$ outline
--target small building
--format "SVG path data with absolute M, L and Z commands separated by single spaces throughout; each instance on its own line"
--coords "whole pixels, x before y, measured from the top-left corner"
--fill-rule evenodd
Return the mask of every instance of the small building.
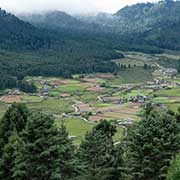
M 48 88 L 44 87 L 41 89 L 41 95 L 44 96 L 48 96 L 49 95 L 49 91 Z
M 149 98 L 146 96 L 142 95 L 138 95 L 134 97 L 130 97 L 128 100 L 128 101 L 135 102 L 143 103 Z
M 128 118 L 124 120 L 117 120 L 118 125 L 123 125 L 121 126 L 129 125 L 133 124 L 134 120 L 135 119 Z
M 179 71 L 175 68 L 167 68 L 165 71 L 166 74 L 172 76 L 177 74 L 178 72 Z

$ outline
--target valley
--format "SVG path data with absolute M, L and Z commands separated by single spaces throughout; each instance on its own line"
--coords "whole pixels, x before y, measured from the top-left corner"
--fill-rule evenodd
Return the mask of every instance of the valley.
M 1 117 L 7 109 L 10 104 L 14 102 L 18 102 L 25 103 L 30 110 L 35 111 L 40 111 L 53 116 L 56 120 L 56 125 L 60 127 L 63 122 L 65 124 L 68 130 L 76 145 L 79 145 L 87 131 L 90 131 L 94 125 L 105 119 L 116 125 L 118 130 L 114 139 L 115 143 L 120 141 L 126 133 L 124 127 L 127 127 L 133 123 L 141 120 L 146 104 L 150 103 L 159 108 L 169 108 L 176 112 L 180 106 L 180 77 L 176 68 L 180 57 L 178 54 L 167 53 L 161 54 L 147 54 L 136 52 L 121 52 L 125 58 L 112 60 L 114 62 L 119 66 L 119 70 L 115 74 L 109 73 L 81 74 L 74 74 L 72 79 L 64 79 L 60 77 L 27 76 L 25 79 L 26 82 L 33 82 L 37 89 L 36 93 L 26 93 L 22 92 L 17 89 L 7 89 L 1 91 L 0 104 L 1 109 L 0 113 Z M 171 60 L 172 64 L 167 64 L 166 62 Z
M 180 180 L 180 174 L 180 28 L 180 0 L 142 1 L 105 1 L 47 0 L 41 1 L 29 0 L 0 0 L 0 7 L 0 180 Z M 77 8 L 81 12 L 72 11 Z

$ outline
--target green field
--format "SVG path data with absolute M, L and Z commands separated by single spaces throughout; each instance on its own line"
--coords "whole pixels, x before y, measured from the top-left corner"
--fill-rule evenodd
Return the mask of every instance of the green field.
M 86 90 L 87 88 L 87 86 L 80 84 L 72 84 L 68 85 L 61 85 L 58 89 L 60 92 L 69 93 L 81 92 Z
M 133 59 L 133 56 L 130 56 L 122 59 L 114 60 L 115 63 L 117 63 L 117 65 L 121 65 L 122 64 L 127 66 L 127 68 L 130 64 L 131 67 L 136 67 L 134 66 L 139 67 L 144 67 L 144 65 L 145 63 L 152 66 L 153 68 L 155 65 L 155 64 L 147 60 L 148 59 L 141 56 L 141 60 L 139 57 L 134 57 Z
M 152 101 L 150 102 L 163 104 L 164 102 L 164 104 L 169 103 L 173 103 L 177 101 L 173 99 L 169 99 L 168 97 L 156 97 L 150 100 Z
M 70 136 L 76 136 L 74 140 L 74 144 L 77 145 L 79 145 L 81 141 L 86 133 L 87 132 L 91 130 L 93 126 L 92 124 L 89 124 L 82 120 L 77 118 L 78 119 L 73 118 L 67 119 L 68 118 L 61 120 L 56 120 L 56 125 L 60 127 L 63 122 L 66 127 L 68 131 Z
M 94 104 L 93 107 L 98 108 L 102 108 L 114 106 L 112 104 L 106 103 L 96 103 L 98 104 Z
M 123 93 L 119 92 L 112 95 L 115 96 L 122 98 L 126 98 L 135 97 L 139 95 L 146 96 L 148 95 L 153 91 L 149 89 L 139 89 L 137 90 L 133 90 L 129 92 Z
M 92 92 L 85 92 L 87 91 L 84 92 L 77 96 L 77 99 L 86 103 L 91 102 L 96 102 L 98 98 L 99 94 L 100 93 Z
M 61 93 L 58 91 L 51 91 L 50 90 L 49 95 L 53 97 L 57 97 L 60 96 Z
M 155 92 L 154 94 L 158 96 L 162 96 L 171 97 L 175 96 L 173 97 L 178 97 L 176 96 L 180 97 L 180 88 L 174 88 L 172 89 L 166 90 L 164 89 L 156 91 Z
M 66 126 L 68 133 L 69 131 L 69 136 L 74 137 L 74 144 L 79 146 L 84 137 L 86 133 L 91 131 L 92 128 L 95 124 L 88 123 L 81 119 L 75 118 L 65 118 L 60 120 L 61 119 L 56 120 L 56 124 L 58 128 L 59 127 L 63 124 L 62 123 Z M 123 129 L 121 127 L 117 127 L 117 132 L 114 137 L 114 141 L 116 142 L 121 140 L 123 136 Z
M 39 97 L 40 96 L 35 96 L 23 95 L 22 98 L 22 102 L 29 103 L 35 103 L 43 101 L 43 98 Z
M 43 111 L 44 113 L 51 114 L 58 114 L 60 115 L 64 113 L 72 112 L 74 110 L 72 106 L 73 102 L 69 100 L 56 99 L 52 98 L 48 98 L 48 99 L 41 101 L 43 102 L 37 103 L 29 103 L 28 106 L 30 109 L 35 110 Z
M 141 68 L 137 67 L 135 68 L 131 68 L 124 70 L 120 70 L 117 77 L 112 79 L 112 80 L 108 82 L 112 85 L 128 84 L 131 83 L 140 83 L 148 81 L 153 79 L 153 75 L 152 74 L 153 70 L 145 70 L 144 68 L 140 67 Z
M 168 106 L 168 108 L 175 112 L 177 112 L 180 107 L 180 103 L 170 103 L 166 105 Z

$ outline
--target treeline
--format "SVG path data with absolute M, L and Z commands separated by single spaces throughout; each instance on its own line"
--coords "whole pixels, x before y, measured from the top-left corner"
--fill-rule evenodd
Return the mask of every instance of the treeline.
M 34 27 L 30 24 L 26 22 L 24 22 L 20 20 L 15 16 L 9 13 L 8 13 L 0 8 L 0 28 L 1 26 L 0 33 L 0 49 L 15 50 L 36 50 L 42 48 L 48 48 L 50 45 L 51 41 L 47 33 Z
M 33 82 L 28 82 L 24 80 L 18 80 L 17 78 L 9 76 L 2 74 L 2 75 L 0 74 L 1 75 L 0 82 L 0 88 L 1 90 L 5 90 L 7 88 L 11 89 L 12 88 L 17 88 L 21 91 L 28 93 L 35 93 L 37 89 Z
M 92 131 L 87 133 L 79 148 L 76 148 L 73 144 L 64 125 L 59 128 L 55 127 L 55 122 L 53 118 L 40 112 L 30 112 L 24 104 L 13 104 L 7 111 L 0 122 L 0 179 L 5 180 L 67 180 L 144 180 L 165 180 L 167 176 L 167 180 L 178 180 L 179 174 L 178 168 L 180 167 L 179 156 L 170 163 L 171 159 L 177 155 L 180 149 L 180 114 L 165 110 L 157 110 L 150 106 L 147 106 L 143 121 L 134 124 L 128 131 L 128 136 L 118 145 L 114 145 L 113 137 L 116 132 L 116 127 L 107 121 L 103 121 L 93 127 Z
M 113 72 L 117 71 L 118 67 L 115 63 L 111 62 L 111 58 L 121 58 L 122 56 L 121 54 L 113 55 L 107 55 L 106 50 L 100 51 L 98 56 L 93 58 L 92 54 L 88 54 L 88 52 L 80 48 L 72 48 L 67 51 L 65 49 L 62 54 L 57 49 L 57 53 L 53 52 L 44 52 L 44 57 L 42 54 L 24 53 L 15 53 L 4 51 L 0 55 L 0 70 L 1 74 L 0 81 L 0 89 L 16 87 L 16 80 L 23 80 L 27 76 L 60 76 L 66 78 L 72 78 L 72 75 L 75 74 L 91 73 L 100 72 L 106 73 L 107 72 Z M 94 57 L 98 53 L 98 48 L 94 54 Z

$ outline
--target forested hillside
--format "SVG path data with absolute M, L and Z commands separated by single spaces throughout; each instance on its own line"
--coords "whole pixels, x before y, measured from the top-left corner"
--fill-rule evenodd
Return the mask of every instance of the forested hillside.
M 105 39 L 111 44 L 112 40 L 105 35 L 107 33 L 121 40 L 117 42 L 113 38 L 113 44 L 121 48 L 141 50 L 145 47 L 149 46 L 150 52 L 153 47 L 175 50 L 180 50 L 180 37 L 179 33 L 180 27 L 180 2 L 171 0 L 165 0 L 157 3 L 140 3 L 122 8 L 118 12 L 114 14 L 100 13 L 96 15 L 79 15 L 74 17 L 63 12 L 57 11 L 44 13 L 44 14 L 23 15 L 19 16 L 24 20 L 28 21 L 38 27 L 42 27 L 46 29 L 55 29 L 62 32 L 62 28 L 73 31 L 74 36 L 78 31 L 83 30 L 87 33 L 87 38 L 89 32 L 94 33 L 91 39 L 94 39 L 97 34 L 103 37 L 99 41 Z
M 133 32 L 134 36 L 133 42 L 137 42 L 138 43 L 142 42 L 149 45 L 153 45 L 162 48 L 176 50 L 180 48 L 180 38 L 179 34 L 180 26 L 180 2 L 178 1 L 166 0 L 154 4 L 152 3 L 147 3 L 137 4 L 132 6 L 128 6 L 120 10 L 115 14 L 119 19 L 119 29 L 124 31 L 124 33 L 129 32 Z
M 127 50 L 140 51 L 148 53 L 161 53 L 164 49 L 179 50 L 180 46 L 180 39 L 179 35 L 180 27 L 180 1 L 163 1 L 153 4 L 154 3 L 137 4 L 132 6 L 128 6 L 122 9 L 113 15 L 103 14 L 98 14 L 96 18 L 92 18 L 89 21 L 87 16 L 83 21 L 83 18 L 73 17 L 63 12 L 56 11 L 43 14 L 27 16 L 21 16 L 21 19 L 29 21 L 32 25 L 19 19 L 15 16 L 10 14 L 3 10 L 0 10 L 0 41 L 1 39 L 0 48 L 1 48 L 0 55 L 1 73 L 0 88 L 11 87 L 17 85 L 17 80 L 22 79 L 28 75 L 59 76 L 70 77 L 74 74 L 82 73 L 105 72 L 116 72 L 118 67 L 110 60 L 123 57 L 117 50 Z
M 0 48 L 12 50 L 12 49 L 19 50 L 21 49 L 26 50 L 33 50 L 43 48 L 48 48 L 50 45 L 50 40 L 48 36 L 41 30 L 39 30 L 31 25 L 31 24 L 24 22 L 20 20 L 15 16 L 5 11 L 0 9 L 0 28 Z
M 116 53 L 115 49 L 109 48 L 108 44 L 104 45 L 103 42 L 99 42 L 95 37 L 91 39 L 92 35 L 87 33 L 79 32 L 74 32 L 61 29 L 58 32 L 49 30 L 42 29 L 35 27 L 28 23 L 22 21 L 13 15 L 10 14 L 3 10 L 1 10 L 0 23 L 2 28 L 0 30 L 1 47 L 0 54 L 0 65 L 1 72 L 0 89 L 16 87 L 18 83 L 18 80 L 22 80 L 25 76 L 29 75 L 40 76 L 38 75 L 49 76 L 55 76 L 70 77 L 74 74 L 81 73 L 106 72 L 115 72 L 118 67 L 109 60 L 122 57 L 121 53 Z

